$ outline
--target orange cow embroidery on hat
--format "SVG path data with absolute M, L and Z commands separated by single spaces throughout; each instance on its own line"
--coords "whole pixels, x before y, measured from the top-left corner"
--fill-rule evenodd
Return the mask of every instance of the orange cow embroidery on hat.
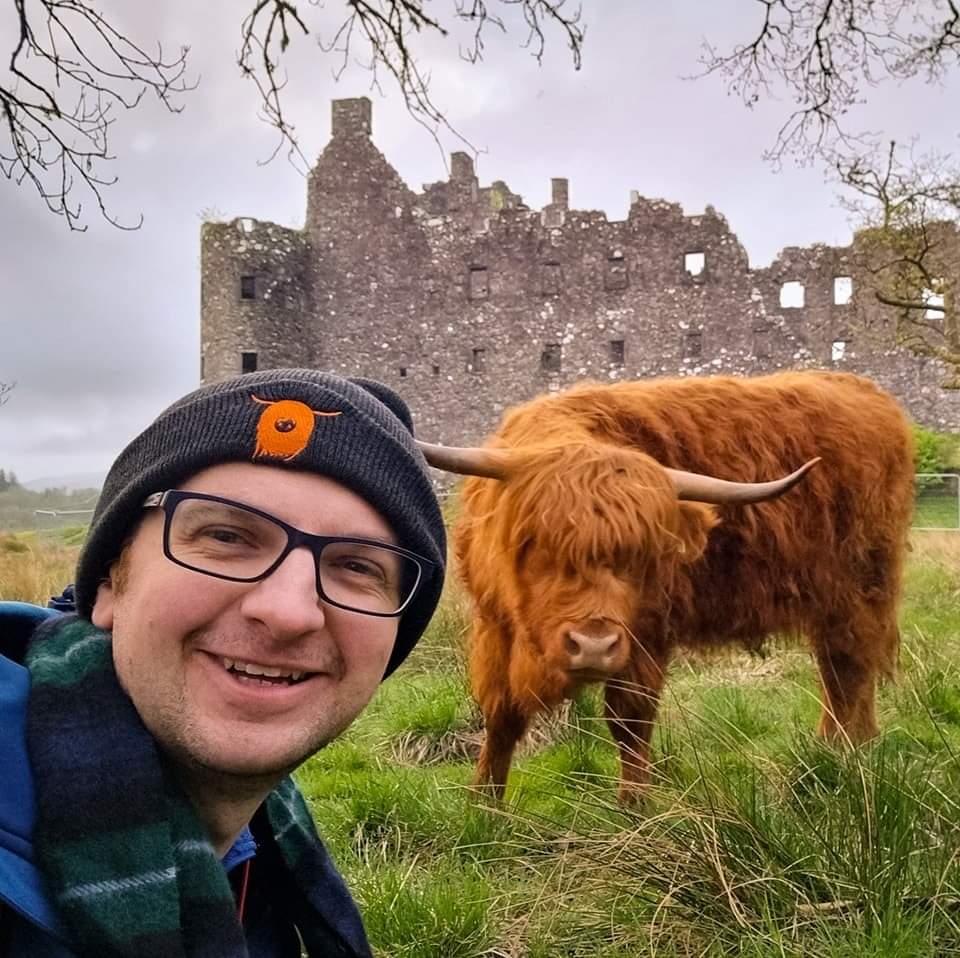
M 316 417 L 321 416 L 328 417 L 342 415 L 338 410 L 328 412 L 313 410 L 304 403 L 293 400 L 268 401 L 251 394 L 252 399 L 266 407 L 261 414 L 257 425 L 256 446 L 252 458 L 270 457 L 288 460 L 293 459 L 306 448 L 313 431 Z

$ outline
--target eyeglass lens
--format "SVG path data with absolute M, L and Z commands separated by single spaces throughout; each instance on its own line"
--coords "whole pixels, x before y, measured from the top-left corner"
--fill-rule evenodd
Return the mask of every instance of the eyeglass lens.
M 288 545 L 288 532 L 275 522 L 235 504 L 199 499 L 186 498 L 178 501 L 169 520 L 167 547 L 176 561 L 194 570 L 238 580 L 254 580 L 262 576 L 279 558 Z M 420 569 L 415 560 L 384 547 L 342 540 L 334 540 L 324 544 L 315 558 L 321 593 L 327 600 L 357 611 L 390 615 L 404 606 L 417 583 Z

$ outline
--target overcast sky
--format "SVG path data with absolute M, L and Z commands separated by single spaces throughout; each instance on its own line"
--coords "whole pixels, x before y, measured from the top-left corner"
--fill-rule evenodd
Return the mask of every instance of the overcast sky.
M 199 383 L 199 243 L 201 218 L 208 210 L 225 219 L 244 214 L 296 227 L 303 224 L 306 186 L 302 175 L 282 159 L 259 166 L 274 146 L 273 132 L 258 119 L 256 92 L 234 66 L 244 2 L 168 0 L 147 5 L 102 0 L 106 16 L 121 11 L 125 27 L 146 46 L 159 38 L 172 49 L 186 43 L 197 90 L 182 97 L 183 112 L 172 116 L 150 101 L 116 118 L 111 145 L 119 182 L 106 193 L 112 213 L 129 222 L 144 214 L 143 228 L 122 233 L 90 215 L 88 233 L 70 233 L 29 188 L 0 179 L 0 379 L 18 385 L 0 415 L 0 468 L 13 469 L 21 480 L 106 469 L 121 447 L 168 403 Z M 482 152 L 477 164 L 481 184 L 502 178 L 535 209 L 550 201 L 550 177 L 568 177 L 571 207 L 604 210 L 612 220 L 626 217 L 631 190 L 681 203 L 689 215 L 711 204 L 725 215 L 757 266 L 767 265 L 783 246 L 850 242 L 848 221 L 820 170 L 790 168 L 776 174 L 762 159 L 789 104 L 770 103 L 748 112 L 714 77 L 691 82 L 704 37 L 723 47 L 756 31 L 763 8 L 754 0 L 698 0 L 680 5 L 583 0 L 587 34 L 581 71 L 573 72 L 570 55 L 556 35 L 540 68 L 513 38 L 491 40 L 485 62 L 471 66 L 459 60 L 455 44 L 431 41 L 425 49 L 436 99 L 459 130 Z M 331 98 L 371 95 L 375 143 L 412 188 L 447 176 L 436 142 L 409 116 L 384 82 L 386 96 L 370 90 L 369 77 L 356 68 L 334 82 L 333 65 L 310 40 L 296 39 L 285 103 L 307 157 L 314 160 L 329 136 Z M 886 87 L 863 114 L 863 127 L 957 155 L 960 75 L 944 87 Z M 0 0 L 0 60 L 5 64 L 13 33 L 12 2 Z M 339 0 L 326 0 L 328 18 L 340 7 Z M 463 148 L 448 137 L 445 150 Z M 324 15 L 303 3 L 311 18 Z

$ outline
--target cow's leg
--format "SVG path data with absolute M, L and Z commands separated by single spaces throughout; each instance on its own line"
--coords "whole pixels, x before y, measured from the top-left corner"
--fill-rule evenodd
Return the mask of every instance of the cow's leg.
M 501 700 L 495 705 L 483 711 L 486 732 L 473 784 L 497 800 L 502 800 L 515 747 L 526 730 L 529 720 L 521 711 L 508 702 Z
M 621 773 L 618 797 L 623 803 L 632 803 L 641 799 L 651 771 L 650 748 L 652 733 L 668 662 L 667 655 L 655 655 L 646 650 L 638 650 L 645 661 L 634 664 L 629 674 L 609 681 L 606 687 L 606 718 L 612 735 L 618 746 L 621 766 Z
M 501 621 L 478 616 L 474 619 L 471 641 L 470 674 L 472 692 L 484 719 L 485 736 L 473 782 L 475 786 L 499 800 L 503 795 L 512 758 L 516 745 L 525 732 L 530 719 L 529 713 L 520 709 L 510 693 L 511 671 L 516 668 L 516 657 L 513 653 L 513 634 Z
M 878 734 L 875 701 L 877 680 L 881 672 L 891 672 L 895 660 L 899 637 L 896 624 L 889 620 L 882 623 L 871 623 L 871 627 L 841 627 L 822 632 L 813 646 L 819 669 L 823 693 L 823 708 L 817 731 L 820 736 L 827 739 L 853 743 L 862 742 Z

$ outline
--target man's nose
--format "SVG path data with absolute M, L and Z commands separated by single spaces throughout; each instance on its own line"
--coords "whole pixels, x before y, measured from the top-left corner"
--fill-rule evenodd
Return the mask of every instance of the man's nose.
M 306 547 L 298 547 L 290 552 L 277 569 L 264 579 L 254 584 L 241 600 L 241 612 L 248 618 L 262 622 L 275 638 L 282 640 L 296 638 L 323 628 L 325 621 L 325 610 L 317 591 L 315 561 L 312 553 Z

